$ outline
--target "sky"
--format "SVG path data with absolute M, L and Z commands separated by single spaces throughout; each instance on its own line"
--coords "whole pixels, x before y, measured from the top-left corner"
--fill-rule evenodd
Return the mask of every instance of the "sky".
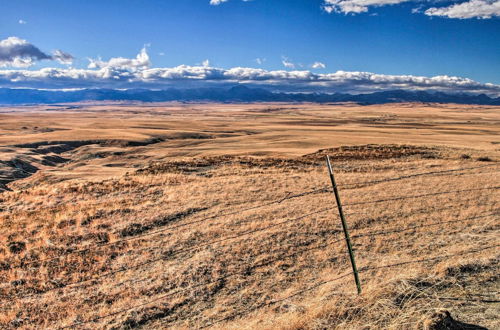
M 286 91 L 361 92 L 399 88 L 416 90 L 424 89 L 500 95 L 500 0 L 246 0 L 95 0 L 77 1 L 55 0 L 2 0 L 0 24 L 0 87 L 54 89 L 89 88 L 151 88 L 232 86 L 238 83 Z

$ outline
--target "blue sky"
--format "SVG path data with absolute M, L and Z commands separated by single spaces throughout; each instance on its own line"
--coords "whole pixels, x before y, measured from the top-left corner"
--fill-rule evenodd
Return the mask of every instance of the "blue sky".
M 409 88 L 425 88 L 426 83 L 413 85 L 407 77 L 462 77 L 458 90 L 473 81 L 476 90 L 500 93 L 500 0 L 432 1 L 378 0 L 218 0 L 152 0 L 63 1 L 59 0 L 17 0 L 3 2 L 0 24 L 0 74 L 0 87 L 70 88 L 75 87 L 129 87 L 150 86 L 154 88 L 180 85 L 191 77 L 208 82 L 227 80 L 228 84 L 236 82 L 302 89 L 350 89 L 351 85 L 341 85 L 338 80 L 363 79 L 363 90 L 369 81 L 389 77 L 405 77 Z M 29 44 L 47 55 L 15 60 L 6 54 L 14 49 L 27 49 Z M 145 45 L 144 63 L 112 62 L 111 58 L 134 59 Z M 234 72 L 233 68 L 251 68 L 261 70 L 257 72 L 246 70 L 241 78 Z M 325 83 L 326 75 L 336 73 L 336 84 Z M 64 61 L 54 53 L 57 49 L 68 55 Z M 309 72 L 301 74 L 268 74 L 281 71 L 292 72 Z M 89 68 L 90 60 L 101 57 L 101 61 Z M 47 67 L 63 74 L 47 74 Z M 306 84 L 303 80 L 320 80 L 314 84 Z M 436 88 L 437 81 L 431 81 L 429 88 Z M 482 89 L 477 85 L 494 84 Z M 173 72 L 167 69 L 184 67 Z M 386 88 L 382 83 L 374 87 Z M 141 70 L 141 79 L 136 78 Z

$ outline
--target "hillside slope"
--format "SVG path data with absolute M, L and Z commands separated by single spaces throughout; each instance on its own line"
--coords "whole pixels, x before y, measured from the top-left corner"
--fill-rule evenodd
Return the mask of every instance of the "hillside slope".
M 499 328 L 498 278 L 499 228 L 498 162 L 461 158 L 461 150 L 420 146 L 368 145 L 323 150 L 300 157 L 279 158 L 226 156 L 189 158 L 158 162 L 126 175 L 100 180 L 77 179 L 55 183 L 46 182 L 36 176 L 30 178 L 35 184 L 0 195 L 0 228 L 1 328 L 56 328 L 69 326 L 76 328 L 182 328 L 337 329 L 435 327 L 446 320 L 446 313 L 434 314 L 444 308 L 461 322 L 492 328 Z M 324 162 L 325 154 L 331 155 L 351 231 L 363 289 L 361 296 L 356 294 L 342 233 Z

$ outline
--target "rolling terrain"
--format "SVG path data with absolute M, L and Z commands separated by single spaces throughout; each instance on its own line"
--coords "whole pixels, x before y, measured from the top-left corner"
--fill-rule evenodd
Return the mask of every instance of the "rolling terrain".
M 440 329 L 446 325 L 500 328 L 498 261 L 500 255 L 499 206 L 500 107 L 409 103 L 363 106 L 348 103 L 335 105 L 271 103 L 266 104 L 82 103 L 0 108 L 0 328 L 105 328 L 326 329 Z M 354 247 L 362 288 L 362 294 L 357 296 L 341 227 L 324 160 L 326 154 L 331 157 Z

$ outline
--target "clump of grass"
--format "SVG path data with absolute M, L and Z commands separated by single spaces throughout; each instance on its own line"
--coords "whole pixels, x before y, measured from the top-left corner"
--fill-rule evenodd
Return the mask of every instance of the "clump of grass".
M 14 254 L 18 254 L 25 250 L 26 246 L 27 245 L 23 242 L 19 241 L 12 241 L 14 242 L 9 242 L 8 245 L 9 251 Z

